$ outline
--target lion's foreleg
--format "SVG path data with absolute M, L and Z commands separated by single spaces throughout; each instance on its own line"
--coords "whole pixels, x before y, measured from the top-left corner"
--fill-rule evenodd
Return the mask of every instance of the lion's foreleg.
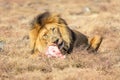
M 72 38 L 71 33 L 69 29 L 70 28 L 68 28 L 64 26 L 63 26 L 61 27 L 60 28 L 60 32 L 62 37 L 64 41 L 64 45 L 63 49 L 68 52 L 69 52 L 70 47 L 71 49 Z

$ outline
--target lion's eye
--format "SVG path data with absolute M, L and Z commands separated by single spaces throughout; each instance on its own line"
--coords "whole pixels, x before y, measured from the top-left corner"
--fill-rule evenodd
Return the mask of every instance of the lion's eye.
M 55 28 L 50 29 L 53 31 L 51 32 L 56 32 L 58 30 Z
M 44 34 L 46 35 L 43 35 L 44 40 L 45 39 L 48 38 L 48 35 Z
M 51 28 L 52 31 L 56 30 L 54 29 L 56 28 Z
M 52 31 L 55 31 L 55 28 L 52 28 Z

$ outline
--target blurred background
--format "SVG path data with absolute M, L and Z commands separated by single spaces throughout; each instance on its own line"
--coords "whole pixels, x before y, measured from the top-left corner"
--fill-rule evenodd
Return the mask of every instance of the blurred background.
M 0 80 L 54 80 L 106 80 L 120 80 L 120 26 L 120 0 L 66 0 L 0 0 Z M 97 55 L 90 54 L 85 51 L 73 52 L 74 53 L 79 53 L 79 57 L 78 55 L 71 55 L 66 59 L 62 61 L 60 60 L 52 60 L 40 58 L 33 60 L 29 59 L 28 56 L 30 56 L 29 39 L 28 35 L 31 24 L 31 22 L 34 18 L 36 16 L 46 11 L 47 11 L 60 14 L 61 17 L 66 20 L 70 28 L 75 29 L 81 32 L 86 35 L 90 38 L 94 36 L 95 35 L 100 35 L 103 37 L 103 41 L 101 45 Z M 68 75 L 63 75 L 63 74 L 67 74 Z

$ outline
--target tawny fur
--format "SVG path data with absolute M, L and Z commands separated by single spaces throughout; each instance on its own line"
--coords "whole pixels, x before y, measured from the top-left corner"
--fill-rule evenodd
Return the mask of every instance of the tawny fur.
M 29 34 L 30 40 L 30 44 L 32 51 L 33 54 L 44 54 L 46 50 L 46 48 L 50 45 L 54 43 L 57 43 L 59 47 L 60 45 L 60 50 L 61 50 L 63 54 L 70 53 L 72 52 L 73 48 L 78 47 L 82 45 L 86 46 L 87 47 L 88 45 L 88 50 L 91 49 L 95 50 L 96 51 L 97 51 L 101 43 L 102 39 L 100 36 L 97 36 L 90 40 L 92 41 L 89 42 L 87 37 L 83 34 L 77 31 L 73 30 L 70 29 L 64 19 L 62 19 L 59 15 L 48 13 L 50 12 L 46 12 L 42 14 L 37 16 L 33 21 L 32 26 L 32 27 Z

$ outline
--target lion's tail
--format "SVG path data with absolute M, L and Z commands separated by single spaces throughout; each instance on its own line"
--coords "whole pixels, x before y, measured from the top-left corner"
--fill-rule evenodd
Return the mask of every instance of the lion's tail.
M 95 35 L 97 36 L 95 36 L 90 40 L 89 41 L 89 45 L 88 50 L 93 49 L 91 50 L 97 51 L 100 46 L 101 43 L 103 39 L 101 36 Z

